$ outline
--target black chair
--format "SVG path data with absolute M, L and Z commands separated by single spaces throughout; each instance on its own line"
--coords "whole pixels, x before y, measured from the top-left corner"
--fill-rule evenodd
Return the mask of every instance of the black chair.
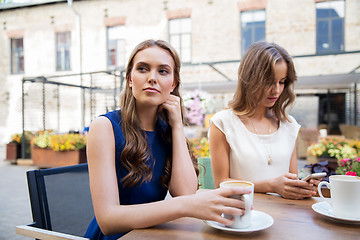
M 38 239 L 86 239 L 82 237 L 85 234 L 86 230 L 94 215 L 89 185 L 88 163 L 71 166 L 47 169 L 33 170 L 27 172 L 27 178 L 33 219 L 34 223 L 27 225 L 16 226 L 16 233 L 22 235 Z

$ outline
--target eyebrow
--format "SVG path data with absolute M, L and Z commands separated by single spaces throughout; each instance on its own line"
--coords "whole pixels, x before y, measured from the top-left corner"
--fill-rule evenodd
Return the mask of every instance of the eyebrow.
M 133 65 L 141 65 L 150 66 L 148 63 L 144 62 L 137 62 Z
M 138 65 L 146 65 L 144 66 L 148 67 L 151 65 L 146 62 L 138 62 L 134 64 L 137 66 Z M 159 67 L 166 67 L 172 69 L 172 67 L 170 65 L 166 64 L 160 64 Z

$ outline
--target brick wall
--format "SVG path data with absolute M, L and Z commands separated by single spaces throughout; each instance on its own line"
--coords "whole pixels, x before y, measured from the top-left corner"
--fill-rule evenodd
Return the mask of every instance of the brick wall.
M 224 0 L 220 1 L 196 0 L 170 0 L 166 2 L 159 0 L 146 1 L 138 0 L 126 0 L 120 1 L 112 0 L 100 1 L 74 1 L 73 6 L 81 16 L 82 60 L 82 72 L 106 70 L 107 66 L 106 59 L 106 26 L 125 25 L 126 52 L 128 56 L 136 44 L 143 40 L 150 38 L 168 40 L 168 20 L 181 17 L 191 17 L 192 23 L 192 63 L 234 60 L 241 60 L 240 11 L 266 9 L 266 40 L 276 42 L 287 49 L 291 55 L 302 55 L 315 54 L 316 50 L 315 42 L 316 32 L 315 0 Z M 36 7 L 17 9 L 0 12 L 0 46 L 6 51 L 0 51 L 0 115 L 5 117 L 0 118 L 0 144 L 10 137 L 9 135 L 21 129 L 21 80 L 23 76 L 51 75 L 77 73 L 80 71 L 79 46 L 76 17 L 71 8 L 65 2 Z M 331 55 L 313 58 L 296 58 L 295 63 L 299 76 L 312 76 L 332 74 L 347 73 L 358 67 L 360 54 L 348 54 L 346 55 Z M 360 51 L 359 41 L 360 37 L 360 0 L 346 0 L 345 45 L 346 51 Z M 55 72 L 55 31 L 72 31 L 71 71 L 63 72 Z M 201 82 L 229 81 L 208 66 L 199 66 L 193 67 L 183 66 L 181 77 L 184 85 L 191 83 L 201 86 Z M 24 35 L 25 61 L 25 75 L 10 75 L 10 44 L 9 36 Z M 236 83 L 238 62 L 215 66 Z M 75 112 L 70 119 L 78 118 Z

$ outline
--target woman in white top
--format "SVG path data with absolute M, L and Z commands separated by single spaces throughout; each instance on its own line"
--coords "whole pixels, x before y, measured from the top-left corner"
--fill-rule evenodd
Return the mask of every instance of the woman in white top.
M 297 79 L 293 62 L 286 50 L 274 43 L 258 42 L 250 46 L 241 61 L 238 72 L 238 83 L 236 91 L 232 100 L 229 104 L 230 108 L 217 113 L 211 119 L 211 124 L 209 133 L 211 158 L 215 185 L 218 187 L 221 181 L 236 179 L 252 181 L 255 185 L 255 192 L 270 192 L 277 193 L 285 198 L 300 199 L 314 195 L 319 181 L 314 179 L 309 182 L 299 180 L 297 176 L 296 140 L 300 126 L 293 117 L 286 114 L 286 108 L 292 104 L 295 98 L 294 89 L 294 83 Z

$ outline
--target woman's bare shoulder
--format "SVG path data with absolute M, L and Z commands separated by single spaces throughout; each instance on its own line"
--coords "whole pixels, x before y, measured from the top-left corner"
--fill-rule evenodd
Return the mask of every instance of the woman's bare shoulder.
M 107 117 L 103 116 L 99 116 L 92 120 L 92 121 L 89 128 L 90 132 L 93 131 L 103 131 L 112 129 L 112 125 L 110 120 Z

